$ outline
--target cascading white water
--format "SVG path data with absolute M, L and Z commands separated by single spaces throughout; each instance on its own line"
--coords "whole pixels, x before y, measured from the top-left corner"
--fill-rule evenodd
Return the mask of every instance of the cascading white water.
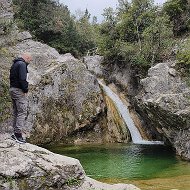
M 165 144 L 161 141 L 151 141 L 143 140 L 141 135 L 134 123 L 129 113 L 128 107 L 125 105 L 119 97 L 119 96 L 114 93 L 109 87 L 105 85 L 99 80 L 99 84 L 103 87 L 103 89 L 107 95 L 108 96 L 110 97 L 115 104 L 117 108 L 124 120 L 129 130 L 131 135 L 132 141 L 135 144 Z

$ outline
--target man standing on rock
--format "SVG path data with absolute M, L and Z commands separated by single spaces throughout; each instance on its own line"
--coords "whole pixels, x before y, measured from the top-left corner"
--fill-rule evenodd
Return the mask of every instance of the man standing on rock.
M 14 60 L 10 70 L 10 95 L 12 100 L 13 108 L 13 125 L 14 133 L 11 137 L 15 140 L 20 143 L 24 143 L 26 142 L 23 138 L 21 129 L 22 130 L 23 129 L 25 121 L 27 114 L 27 98 L 28 88 L 27 75 L 28 71 L 27 68 L 28 64 L 32 61 L 32 57 L 30 53 L 23 53 L 23 54 Z

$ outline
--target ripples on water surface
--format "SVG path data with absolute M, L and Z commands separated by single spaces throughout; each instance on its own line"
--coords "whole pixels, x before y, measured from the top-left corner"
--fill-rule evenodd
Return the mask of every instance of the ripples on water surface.
M 72 157 L 79 159 L 85 170 L 87 175 L 98 180 L 109 183 L 132 183 L 144 190 L 190 190 L 190 163 L 181 161 L 176 157 L 174 152 L 166 146 L 156 145 L 137 145 L 115 144 L 109 144 L 107 145 L 93 145 L 61 147 L 48 147 L 48 149 L 56 153 Z

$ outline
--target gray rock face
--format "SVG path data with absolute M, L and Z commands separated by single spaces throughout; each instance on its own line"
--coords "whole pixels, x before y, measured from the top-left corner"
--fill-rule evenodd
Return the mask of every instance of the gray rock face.
M 26 31 L 22 31 L 24 32 L 18 32 L 18 33 L 15 37 L 16 40 L 21 42 L 25 40 L 32 39 L 32 37 L 30 33 Z
M 35 143 L 43 143 L 59 141 L 69 142 L 80 141 L 80 139 L 87 142 L 102 141 L 103 128 L 107 125 L 102 123 L 104 115 L 104 103 L 98 83 L 95 77 L 86 69 L 84 64 L 69 54 L 61 55 L 53 48 L 41 43 L 29 39 L 16 44 L 8 49 L 13 55 L 18 55 L 22 52 L 29 52 L 32 54 L 33 60 L 29 67 L 29 76 L 28 80 L 30 84 L 30 90 L 28 96 L 29 104 L 27 121 L 25 131 L 30 137 L 31 141 Z
M 104 58 L 102 56 L 96 55 L 94 56 L 88 56 L 84 57 L 84 58 L 83 62 L 85 63 L 88 70 L 92 73 L 99 77 L 102 77 L 104 73 L 104 69 L 102 65 L 100 64 L 102 63 Z
M 77 160 L 52 153 L 42 148 L 40 148 L 30 144 L 21 145 L 17 144 L 11 140 L 8 140 L 0 144 L 0 150 L 1 170 L 0 175 L 3 176 L 0 180 L 1 182 L 1 189 L 44 189 L 56 187 L 55 189 L 68 189 L 67 184 L 69 180 L 73 180 L 78 181 L 79 185 L 84 180 L 85 174 L 78 160 Z M 12 184 L 13 187 L 11 187 L 11 182 Z
M 1 18 L 5 20 L 6 19 L 11 19 L 12 21 L 13 17 L 12 4 L 12 0 L 1 0 L 0 5 L 0 18 Z
M 35 190 L 39 189 L 60 190 L 77 190 L 98 189 L 107 190 L 105 189 L 114 190 L 137 190 L 139 189 L 132 185 L 122 184 L 112 185 L 104 184 L 94 180 L 87 177 L 79 161 L 75 159 L 53 153 L 43 148 L 38 147 L 34 145 L 26 143 L 21 145 L 10 139 L 9 140 L 8 134 L 0 137 L 0 190 L 14 190 L 31 189 Z
M 97 55 L 95 56 L 88 56 L 84 57 L 84 60 L 83 60 L 86 65 L 87 69 L 96 76 L 100 78 L 104 78 L 108 83 L 113 83 L 115 84 L 123 91 L 128 95 L 132 95 L 133 96 L 137 94 L 138 89 L 136 89 L 138 81 L 137 76 L 133 76 L 135 75 L 131 68 L 130 69 L 130 64 L 125 64 L 127 65 L 123 66 L 116 64 L 111 64 L 113 65 L 107 64 L 102 64 L 104 60 L 102 56 Z
M 173 68 L 175 65 L 171 63 L 160 63 L 150 69 L 149 68 L 148 77 L 140 81 L 143 87 L 141 94 L 136 97 L 137 101 L 138 109 L 142 116 L 147 119 L 147 124 L 150 128 L 154 126 L 156 130 L 170 142 L 176 150 L 179 155 L 185 159 L 190 159 L 190 96 L 190 88 L 181 78 L 175 69 Z
M 5 0 L 1 0 L 0 3 L 0 48 L 2 44 L 5 44 L 5 39 L 4 41 L 5 35 L 6 35 L 11 32 L 8 30 L 12 29 L 13 17 L 12 2 L 11 0 L 9 1 Z

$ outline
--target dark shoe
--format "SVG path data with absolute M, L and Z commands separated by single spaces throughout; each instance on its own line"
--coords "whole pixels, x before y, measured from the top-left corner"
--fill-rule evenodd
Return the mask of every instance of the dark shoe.
M 27 142 L 23 139 L 22 134 L 16 133 L 14 133 L 11 137 L 17 142 L 21 144 L 23 144 Z

